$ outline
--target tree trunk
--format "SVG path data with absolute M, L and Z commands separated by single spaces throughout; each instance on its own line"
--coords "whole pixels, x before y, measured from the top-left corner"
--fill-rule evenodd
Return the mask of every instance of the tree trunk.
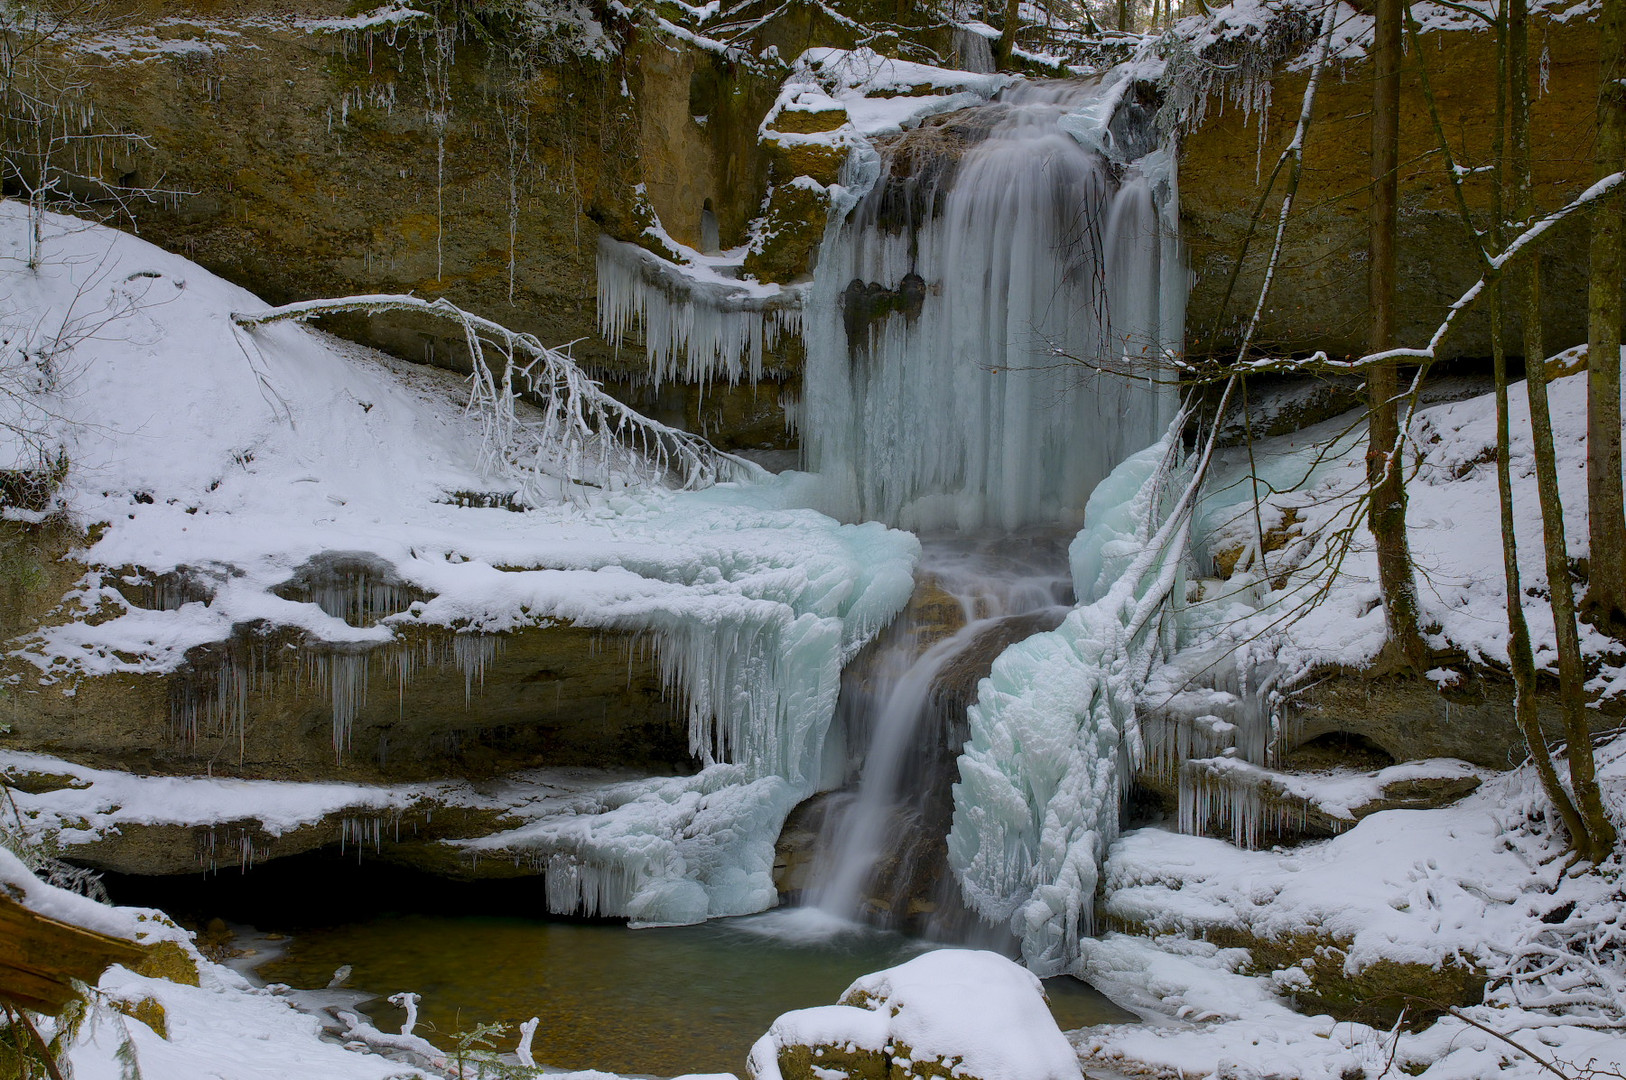
M 1547 393 L 1545 365 L 1539 360 L 1527 363 L 1527 383 L 1550 600 L 1556 631 L 1561 704 L 1568 738 L 1571 779 L 1576 801 L 1585 825 L 1585 833 L 1574 838 L 1576 851 L 1589 861 L 1600 862 L 1614 845 L 1614 831 L 1604 810 L 1594 768 L 1585 685 L 1586 673 L 1580 647 L 1577 613 L 1567 551 Z
M 1002 70 L 1010 67 L 1015 45 L 1015 39 L 1019 22 L 1019 0 L 1006 0 L 1004 11 L 1004 18 L 1001 35 L 996 44 L 995 57 L 996 69 Z
M 1523 591 L 1518 563 L 1511 475 L 1506 353 L 1502 326 L 1502 290 L 1499 285 L 1491 295 L 1492 344 L 1497 416 L 1497 474 L 1509 632 L 1510 673 L 1515 686 L 1514 717 L 1527 746 L 1544 791 L 1578 852 L 1590 843 L 1590 831 L 1560 779 L 1537 713 L 1536 671 L 1523 604 Z M 1511 178 L 1512 203 L 1517 219 L 1529 221 L 1534 211 L 1529 132 L 1528 0 L 1508 0 L 1505 31 L 1506 47 L 1498 49 L 1504 81 L 1497 90 L 1498 114 L 1504 101 L 1510 102 L 1511 177 L 1497 176 L 1498 190 Z M 1539 253 L 1533 253 L 1525 269 L 1514 276 L 1514 296 L 1521 298 L 1524 353 L 1527 365 L 1542 365 L 1545 354 L 1540 306 Z M 1493 198 L 1492 244 L 1499 250 L 1505 243 L 1501 223 L 1503 199 Z M 1503 157 L 1499 144 L 1494 153 L 1499 174 Z
M 1621 293 L 1623 278 L 1623 203 L 1619 196 L 1601 201 L 1592 211 L 1589 289 L 1588 416 L 1589 587 L 1587 598 L 1588 619 L 1615 636 L 1626 637 L 1626 514 L 1623 510 L 1620 389 Z M 1599 17 L 1597 131 L 1595 166 L 1598 180 L 1621 170 L 1626 163 L 1626 56 L 1626 0 L 1605 0 Z
M 1427 667 L 1427 650 L 1418 631 L 1417 604 L 1406 530 L 1406 497 L 1400 451 L 1397 368 L 1393 363 L 1381 362 L 1371 366 L 1368 377 L 1369 430 L 1368 477 L 1370 492 L 1369 525 L 1375 541 L 1380 585 L 1390 637 L 1419 673 Z M 1396 287 L 1396 240 L 1398 229 L 1399 65 L 1401 57 L 1402 0 L 1378 0 L 1372 54 L 1374 77 L 1371 169 L 1372 185 L 1369 223 L 1368 350 L 1376 352 L 1394 345 L 1393 306 Z

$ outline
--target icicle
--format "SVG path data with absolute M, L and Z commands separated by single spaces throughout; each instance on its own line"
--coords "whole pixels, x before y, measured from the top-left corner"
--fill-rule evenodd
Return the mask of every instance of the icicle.
M 704 385 L 719 379 L 735 385 L 743 378 L 756 382 L 762 376 L 764 351 L 773 348 L 782 334 L 800 332 L 802 318 L 797 291 L 719 280 L 702 280 L 686 275 L 683 269 L 637 246 L 600 237 L 597 261 L 599 330 L 612 342 L 619 342 L 630 332 L 642 331 L 650 373 L 657 385 L 675 379 Z
M 499 654 L 502 640 L 495 635 L 466 633 L 458 633 L 453 638 L 453 660 L 457 669 L 465 675 L 465 705 L 471 704 L 476 688 L 483 691 L 486 668 Z

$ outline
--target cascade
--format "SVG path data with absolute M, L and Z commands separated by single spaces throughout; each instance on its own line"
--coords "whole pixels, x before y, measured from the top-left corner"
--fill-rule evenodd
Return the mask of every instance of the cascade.
M 799 497 L 843 521 L 870 521 L 967 539 L 1051 528 L 1093 530 L 1073 545 L 1070 572 L 954 561 L 935 545 L 924 570 L 961 610 L 951 631 L 934 636 L 919 625 L 896 626 L 860 676 L 844 676 L 838 723 L 788 725 L 773 704 L 734 691 L 732 649 L 692 648 L 679 632 L 660 655 L 665 680 L 690 688 L 692 749 L 709 762 L 773 761 L 746 774 L 779 785 L 758 800 L 767 821 L 819 786 L 858 785 L 825 800 L 825 822 L 804 899 L 844 917 L 897 913 L 925 861 L 953 869 L 952 888 L 978 917 L 1014 932 L 1036 971 L 1065 970 L 1088 923 L 1098 860 L 1116 831 L 1122 774 L 1141 744 L 1132 704 L 1148 667 L 1172 642 L 1172 622 L 1139 612 L 1154 583 L 1179 570 L 1144 552 L 1157 526 L 1174 400 L 1153 375 L 1181 347 L 1186 276 L 1178 242 L 1175 164 L 1125 71 L 1100 82 L 1019 82 L 985 105 L 932 117 L 910 131 L 854 144 L 839 184 L 811 283 L 781 289 L 746 281 L 716 257 L 683 249 L 681 267 L 634 245 L 603 240 L 599 253 L 599 320 L 611 338 L 641 325 L 653 378 L 756 378 L 775 334 L 799 329 L 807 352 L 796 423 L 812 479 L 795 482 Z M 633 846 L 612 829 L 599 836 L 554 835 L 535 850 L 576 869 L 549 874 L 571 903 L 654 923 L 744 910 L 760 893 L 720 883 L 743 852 Z M 664 869 L 691 865 L 683 894 Z M 694 793 L 674 788 L 656 798 L 685 806 Z M 1085 608 L 1048 612 L 1075 593 Z M 891 843 L 911 834 L 936 850 Z M 781 648 L 753 651 L 782 667 Z M 961 41 L 968 56 L 987 45 Z
M 810 470 L 824 478 L 827 510 L 844 519 L 874 519 L 914 529 L 1014 529 L 1034 523 L 1077 523 L 1090 491 L 1125 457 L 1156 440 L 1167 422 L 1169 396 L 1135 377 L 1180 344 L 1185 281 L 1176 246 L 1172 157 L 1154 152 L 1133 163 L 1117 160 L 1146 141 L 1116 136 L 1112 92 L 1092 83 L 1020 83 L 986 106 L 937 118 L 850 161 L 846 186 L 867 191 L 826 236 L 805 305 L 806 374 L 801 419 Z
M 882 641 L 880 659 L 843 689 L 841 728 L 863 761 L 857 790 L 830 799 L 804 899 L 833 914 L 933 933 L 965 933 L 942 920 L 955 907 L 1017 936 L 1027 963 L 1045 975 L 1065 970 L 1089 921 L 1097 861 L 1114 835 L 1134 724 L 1132 676 L 1168 634 L 1160 618 L 1149 635 L 1129 625 L 1140 596 L 1165 566 L 1121 582 L 1132 555 L 1156 529 L 1172 399 L 1145 376 L 1181 343 L 1185 279 L 1177 245 L 1172 157 L 1156 148 L 1149 115 L 1121 107 L 1123 84 L 1019 84 L 987 106 L 939 119 L 852 160 L 848 177 L 863 193 L 827 235 L 806 301 L 807 374 L 800 418 L 810 467 L 820 478 L 828 512 L 916 528 L 974 533 L 1075 525 L 1089 517 L 1068 558 L 1035 567 L 947 557 L 955 546 L 928 545 L 921 570 L 961 605 L 965 625 L 925 647 L 908 623 Z M 945 892 L 923 897 L 921 885 L 946 864 Z M 924 924 L 908 916 L 918 908 L 936 911 Z M 1057 610 L 1075 594 L 1087 607 Z M 944 689 L 972 669 L 958 694 Z
M 823 816 L 806 900 L 832 915 L 930 932 L 945 929 L 941 916 L 956 906 L 941 849 L 949 824 L 948 786 L 965 733 L 965 707 L 993 657 L 1014 640 L 1059 624 L 1073 598 L 1061 545 L 1038 539 L 1013 547 L 1011 537 L 992 542 L 950 537 L 924 544 L 920 571 L 924 601 L 914 605 L 876 646 L 867 663 L 855 664 L 844 679 L 837 720 L 849 743 L 848 776 L 857 775 L 857 785 L 832 796 Z M 908 916 L 911 900 L 933 911 L 925 926 Z

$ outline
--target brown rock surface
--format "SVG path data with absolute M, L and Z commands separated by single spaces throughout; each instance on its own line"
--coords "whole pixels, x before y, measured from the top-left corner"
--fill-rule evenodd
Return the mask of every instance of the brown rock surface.
M 1336 64 L 1322 82 L 1304 152 L 1303 175 L 1273 293 L 1259 331 L 1259 346 L 1288 353 L 1322 349 L 1336 357 L 1364 352 L 1366 198 L 1371 88 L 1365 62 Z M 1207 121 L 1183 141 L 1180 159 L 1181 224 L 1196 279 L 1188 307 L 1187 344 L 1195 354 L 1227 351 L 1237 324 L 1256 296 L 1270 243 L 1256 239 L 1230 304 L 1220 311 L 1228 273 L 1261 190 L 1256 177 L 1266 175 L 1293 131 L 1306 78 L 1302 72 L 1277 76 L 1268 108 L 1249 116 L 1233 102 L 1210 104 Z M 1424 345 L 1452 302 L 1478 277 L 1476 261 L 1464 237 L 1420 87 L 1417 52 L 1409 52 L 1403 67 L 1400 271 L 1397 336 L 1402 343 Z M 1536 20 L 1531 28 L 1545 88 L 1531 104 L 1537 205 L 1554 210 L 1592 182 L 1591 131 L 1595 85 L 1595 26 L 1582 17 L 1566 22 Z M 1422 52 L 1457 162 L 1473 168 L 1489 162 L 1494 113 L 1489 97 L 1494 43 L 1491 34 L 1459 30 L 1424 34 Z M 1585 340 L 1586 243 L 1577 225 L 1560 226 L 1545 245 L 1545 323 L 1550 349 Z M 1477 312 L 1445 344 L 1443 356 L 1489 356 L 1488 321 Z M 1468 196 L 1477 212 L 1488 207 L 1487 174 L 1468 178 Z M 1509 311 L 1508 341 L 1519 341 L 1518 313 Z M 1264 209 L 1267 222 L 1274 222 L 1279 196 Z

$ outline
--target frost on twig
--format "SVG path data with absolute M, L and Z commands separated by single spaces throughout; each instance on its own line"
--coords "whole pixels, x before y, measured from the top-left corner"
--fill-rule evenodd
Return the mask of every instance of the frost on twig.
M 280 321 L 303 321 L 330 313 L 410 311 L 451 320 L 462 325 L 471 361 L 469 414 L 478 418 L 483 431 L 478 466 L 483 472 L 517 481 L 533 504 L 555 499 L 561 483 L 588 487 L 669 486 L 690 490 L 758 475 L 753 464 L 717 450 L 701 437 L 651 420 L 611 397 L 564 353 L 544 346 L 534 337 L 464 311 L 444 298 L 428 301 L 408 295 L 379 294 L 303 301 L 252 314 L 236 313 L 231 318 L 245 330 Z M 521 400 L 535 407 L 535 412 L 521 408 Z

